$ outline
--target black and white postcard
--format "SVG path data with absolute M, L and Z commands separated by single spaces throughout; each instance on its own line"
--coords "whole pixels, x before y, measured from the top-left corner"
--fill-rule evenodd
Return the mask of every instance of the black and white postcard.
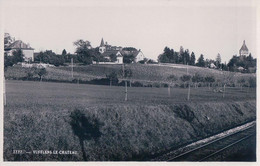
M 135 165 L 142 164 L 177 164 L 181 162 L 188 162 L 197 164 L 217 162 L 232 162 L 257 164 L 257 139 L 256 135 L 257 117 L 257 53 L 257 0 L 209 0 L 150 0 L 108 0 L 1 0 L 1 61 L 2 65 L 1 84 L 2 107 L 1 116 L 2 123 L 1 158 L 2 164 L 23 164 L 32 163 L 41 164 L 52 163 L 88 164 L 107 163 L 120 165 L 124 162 Z

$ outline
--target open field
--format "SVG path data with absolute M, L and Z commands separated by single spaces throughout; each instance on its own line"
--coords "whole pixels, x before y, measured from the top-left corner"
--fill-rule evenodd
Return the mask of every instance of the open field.
M 186 101 L 187 89 L 177 88 L 172 88 L 171 92 L 171 97 L 168 97 L 167 88 L 149 88 L 135 87 L 129 88 L 128 101 L 124 102 L 124 87 L 74 84 L 22 81 L 6 81 L 7 104 L 4 111 L 4 160 L 19 160 L 71 160 L 75 161 L 82 160 L 82 148 L 79 139 L 74 133 L 70 124 L 70 114 L 76 109 L 80 109 L 87 118 L 97 118 L 102 124 L 100 128 L 101 135 L 97 142 L 91 139 L 84 141 L 84 148 L 87 155 L 87 160 L 97 161 L 110 160 L 145 160 L 159 151 L 163 151 L 173 147 L 177 147 L 187 143 L 222 131 L 236 126 L 256 118 L 256 93 L 255 89 L 250 88 L 248 92 L 244 88 L 242 91 L 238 88 L 227 88 L 227 92 L 224 100 L 221 93 L 215 93 L 207 88 L 191 89 L 191 101 Z M 75 155 L 34 155 L 30 154 L 16 155 L 12 154 L 13 149 L 23 149 L 27 151 L 38 150 L 70 150 L 79 152 Z
M 194 66 L 189 66 L 177 64 L 163 64 L 165 65 L 149 64 L 144 65 L 142 64 L 129 64 L 125 67 L 133 71 L 133 75 L 131 79 L 134 81 L 138 81 L 167 82 L 167 78 L 171 75 L 175 75 L 175 76 L 179 77 L 187 73 L 187 66 L 189 75 L 193 75 L 198 72 L 203 77 L 207 76 L 211 76 L 211 75 L 215 77 L 216 82 L 222 82 L 224 75 L 223 73 L 229 73 L 229 72 L 205 68 L 198 67 Z M 47 79 L 60 80 L 71 80 L 75 79 L 86 80 L 91 80 L 97 78 L 105 78 L 107 74 L 109 74 L 113 71 L 119 71 L 122 67 L 122 65 L 89 65 L 85 66 L 74 66 L 73 72 L 74 78 L 71 77 L 71 67 L 67 66 L 55 67 L 51 67 L 47 68 L 48 74 L 43 78 Z M 13 67 L 9 67 L 5 74 L 5 78 L 17 78 L 26 77 L 29 68 L 23 68 L 19 66 L 15 66 Z M 255 77 L 255 73 L 248 74 L 242 73 L 231 73 L 234 77 L 232 82 L 236 83 L 237 80 L 242 78 L 247 79 L 250 77 Z

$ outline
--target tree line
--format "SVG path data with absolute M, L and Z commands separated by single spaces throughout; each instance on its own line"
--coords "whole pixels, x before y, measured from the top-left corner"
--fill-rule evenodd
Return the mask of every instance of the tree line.
M 196 57 L 194 52 L 190 53 L 189 49 L 184 49 L 181 45 L 179 52 L 175 51 L 175 50 L 168 47 L 164 47 L 163 53 L 158 56 L 158 62 L 161 63 L 166 63 L 181 64 L 197 66 L 202 67 L 206 67 L 220 69 L 226 71 L 231 71 L 252 72 L 256 72 L 256 58 L 252 57 L 251 53 L 247 56 L 238 56 L 234 55 L 229 61 L 228 64 L 224 63 L 221 62 L 221 55 L 218 53 L 215 60 L 209 59 L 205 59 L 203 54 L 200 54 L 200 55 L 196 63 Z M 243 67 L 241 68 L 239 70 L 239 67 Z

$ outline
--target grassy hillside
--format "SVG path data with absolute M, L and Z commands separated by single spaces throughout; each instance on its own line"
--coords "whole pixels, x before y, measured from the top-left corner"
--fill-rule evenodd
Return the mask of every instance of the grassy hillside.
M 95 118 L 101 123 L 100 128 L 101 135 L 96 143 L 93 139 L 88 140 L 84 140 L 84 148 L 87 160 L 95 161 L 128 160 L 146 160 L 152 155 L 165 150 L 176 147 L 239 125 L 256 118 L 256 112 L 255 89 L 250 89 L 250 92 L 229 89 L 225 99 L 221 98 L 221 94 L 212 92 L 206 88 L 192 89 L 191 102 L 185 100 L 188 89 L 173 88 L 171 98 L 167 94 L 167 88 L 129 88 L 129 101 L 123 102 L 124 94 L 123 87 L 114 87 L 91 85 L 84 85 L 56 83 L 17 81 L 7 81 L 6 89 L 7 95 L 7 105 L 4 109 L 4 159 L 9 161 L 18 160 L 52 160 L 57 161 L 64 160 L 83 161 L 82 148 L 78 137 L 74 132 L 72 128 L 70 115 L 76 109 L 80 109 L 85 118 L 89 120 Z M 23 149 L 27 151 L 38 150 L 69 150 L 79 152 L 75 155 L 34 155 L 30 154 L 16 155 L 12 154 L 12 149 Z
M 178 77 L 183 76 L 181 75 L 187 74 L 187 66 L 188 68 L 188 73 L 191 75 L 198 73 L 203 76 L 209 76 L 213 75 L 217 81 L 222 82 L 224 75 L 223 73 L 228 73 L 230 72 L 224 72 L 217 70 L 193 66 L 179 65 L 175 64 L 167 65 L 168 64 L 160 65 L 156 65 L 158 64 L 152 65 L 133 64 L 129 64 L 125 67 L 133 71 L 133 75 L 131 79 L 134 81 L 141 81 L 145 82 L 146 81 L 165 82 L 169 81 L 167 79 L 170 75 L 174 75 Z M 48 73 L 45 77 L 45 79 L 64 80 L 71 80 L 75 79 L 86 80 L 91 80 L 97 78 L 105 78 L 107 74 L 109 74 L 113 71 L 119 71 L 122 67 L 122 65 L 90 65 L 86 66 L 75 66 L 73 69 L 74 78 L 71 77 L 71 67 L 65 66 L 67 67 L 59 67 L 47 68 Z M 30 69 L 28 68 L 22 68 L 19 66 L 9 67 L 5 74 L 6 78 L 17 78 L 26 77 L 27 73 Z M 248 77 L 255 77 L 255 74 L 229 73 L 233 76 L 233 82 L 235 83 L 238 79 L 243 78 L 248 79 Z

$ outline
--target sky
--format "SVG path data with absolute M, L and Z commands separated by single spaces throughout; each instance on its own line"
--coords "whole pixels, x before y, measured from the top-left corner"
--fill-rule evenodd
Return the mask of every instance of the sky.
M 204 55 L 205 59 L 215 59 L 219 52 L 223 62 L 228 62 L 233 55 L 237 54 L 244 40 L 253 57 L 256 57 L 256 9 L 254 0 L 243 1 L 239 0 L 182 0 L 138 0 L 120 0 L 99 0 L 93 1 L 73 0 L 3 0 L 3 21 L 4 31 L 10 33 L 10 35 L 27 43 L 37 51 L 52 50 L 57 53 L 61 53 L 64 48 L 67 52 L 74 53 L 75 49 L 72 43 L 78 39 L 87 40 L 91 42 L 92 47 L 98 47 L 102 37 L 108 44 L 125 47 L 134 47 L 142 50 L 146 58 L 157 59 L 158 55 L 162 53 L 165 46 L 172 48 L 178 52 L 181 46 L 190 51 L 195 53 L 197 60 L 200 54 Z

